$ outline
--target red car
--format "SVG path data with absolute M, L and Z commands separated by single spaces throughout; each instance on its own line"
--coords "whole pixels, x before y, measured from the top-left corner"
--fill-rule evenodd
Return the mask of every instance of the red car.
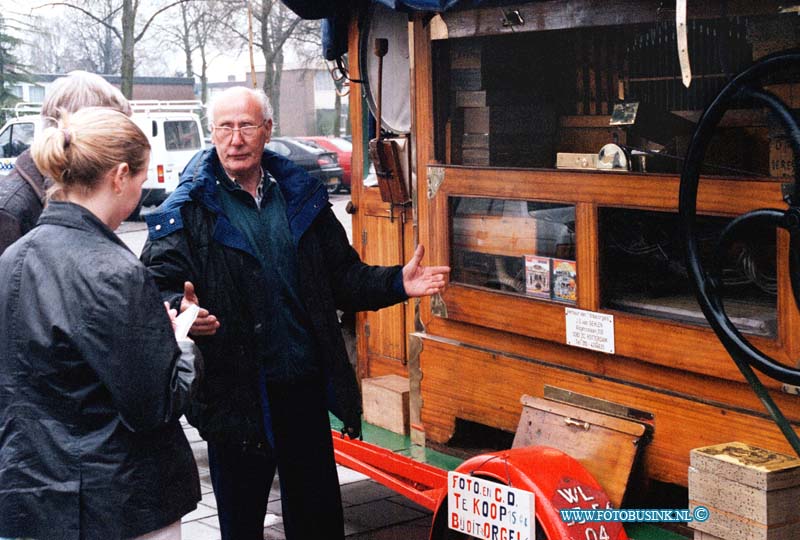
M 336 137 L 318 136 L 297 137 L 308 143 L 312 143 L 323 149 L 337 153 L 339 164 L 343 170 L 342 181 L 339 188 L 334 192 L 338 193 L 343 188 L 350 192 L 351 186 L 351 165 L 352 143 L 344 139 Z

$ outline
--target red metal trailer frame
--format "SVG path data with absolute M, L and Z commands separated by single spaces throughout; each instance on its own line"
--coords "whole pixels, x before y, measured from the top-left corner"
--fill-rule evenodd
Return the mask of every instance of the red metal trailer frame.
M 560 509 L 607 509 L 612 507 L 608 497 L 598 482 L 578 461 L 561 451 L 549 447 L 531 446 L 478 455 L 463 462 L 455 471 L 529 491 L 535 495 L 535 515 L 538 527 L 549 540 L 628 540 L 625 531 L 620 522 L 567 522 L 562 519 Z M 346 438 L 332 429 L 335 456 L 338 463 L 366 475 L 409 499 L 434 512 L 430 539 L 444 538 L 448 528 L 449 513 L 447 507 L 448 472 L 367 442 Z

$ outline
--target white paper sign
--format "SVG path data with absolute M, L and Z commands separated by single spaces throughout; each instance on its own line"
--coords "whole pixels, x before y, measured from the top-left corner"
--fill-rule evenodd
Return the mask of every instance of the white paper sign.
M 533 493 L 504 485 L 488 480 L 450 471 L 448 475 L 448 527 L 473 537 L 488 540 L 534 540 L 535 526 L 534 497 Z
M 614 321 L 613 315 L 599 313 L 571 308 L 565 308 L 566 330 L 566 344 L 611 354 L 615 354 Z

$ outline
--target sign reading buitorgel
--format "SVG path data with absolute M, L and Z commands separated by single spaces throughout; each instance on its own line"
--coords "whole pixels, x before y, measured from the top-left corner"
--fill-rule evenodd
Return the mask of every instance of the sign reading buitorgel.
M 449 528 L 477 538 L 488 540 L 534 540 L 535 525 L 534 510 L 534 493 L 503 485 L 489 480 L 450 471 L 448 475 L 448 524 Z

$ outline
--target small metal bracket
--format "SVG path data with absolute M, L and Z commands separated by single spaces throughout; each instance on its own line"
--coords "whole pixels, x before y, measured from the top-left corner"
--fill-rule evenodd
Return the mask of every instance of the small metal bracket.
M 430 166 L 427 168 L 428 184 L 428 198 L 433 199 L 436 195 L 438 191 L 445 179 L 445 171 L 444 167 Z
M 691 66 L 688 47 L 687 24 L 687 0 L 676 0 L 676 34 L 677 50 L 682 77 L 683 84 L 687 89 L 691 85 L 692 79 Z
M 797 386 L 784 383 L 781 388 L 782 392 L 787 394 L 800 396 L 800 386 Z
M 652 413 L 636 409 L 630 407 L 594 397 L 576 393 L 566 389 L 545 385 L 544 388 L 544 398 L 591 410 L 616 417 L 625 418 L 636 421 L 644 421 L 653 420 L 654 416 Z
M 433 315 L 443 318 L 448 318 L 447 308 L 445 303 L 440 293 L 437 293 L 431 296 L 431 311 Z
M 792 205 L 795 201 L 792 200 L 795 190 L 795 183 L 782 183 L 781 188 L 782 198 L 787 204 Z
M 521 13 L 519 9 L 511 9 L 503 11 L 503 17 L 501 21 L 502 26 L 505 27 L 524 26 L 525 22 L 524 18 Z

